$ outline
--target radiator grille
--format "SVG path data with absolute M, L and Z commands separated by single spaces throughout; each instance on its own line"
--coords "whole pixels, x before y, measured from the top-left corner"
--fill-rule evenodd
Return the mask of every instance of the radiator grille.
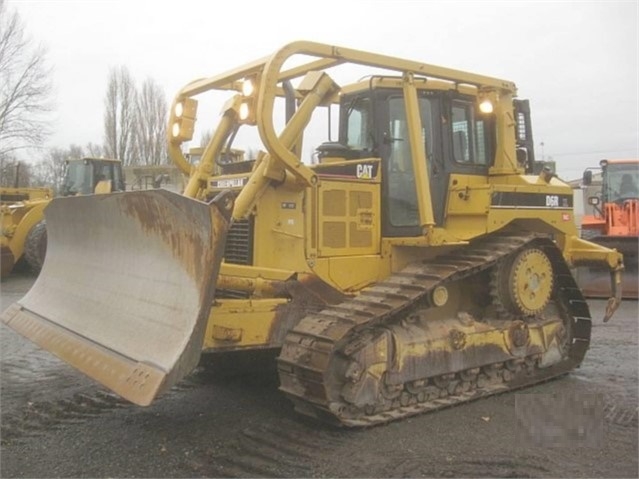
M 253 236 L 254 224 L 253 217 L 247 220 L 241 220 L 233 222 L 228 232 L 225 250 L 225 262 L 231 264 L 252 265 L 253 259 Z M 216 289 L 216 297 L 222 299 L 245 299 L 249 297 L 248 292 L 225 289 Z
M 225 249 L 225 263 L 244 265 L 252 265 L 253 259 L 253 237 L 254 221 L 252 216 L 249 219 L 234 221 L 228 233 Z

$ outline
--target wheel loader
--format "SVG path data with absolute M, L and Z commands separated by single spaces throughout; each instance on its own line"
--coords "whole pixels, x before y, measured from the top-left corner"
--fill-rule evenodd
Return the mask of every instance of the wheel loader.
M 578 368 L 589 346 L 592 315 L 570 271 L 577 264 L 601 264 L 610 271 L 611 289 L 604 320 L 609 320 L 619 303 L 623 257 L 618 251 L 580 239 L 574 223 L 572 189 L 547 170 L 531 175 L 534 158 L 529 102 L 517 98 L 514 82 L 375 53 L 305 41 L 292 42 L 268 56 L 217 75 L 188 83 L 175 97 L 169 115 L 168 148 L 173 161 L 190 178 L 182 194 L 158 190 L 55 199 L 46 210 L 50 247 L 40 276 L 25 297 L 2 313 L 3 322 L 133 403 L 144 407 L 194 369 L 202 358 L 239 351 L 276 350 L 280 388 L 300 412 L 327 422 L 354 427 L 375 425 L 544 381 Z M 217 125 L 197 164 L 189 162 L 181 148 L 193 137 L 201 95 L 228 93 Z M 236 155 L 238 131 L 253 132 L 260 143 L 255 155 Z M 311 160 L 303 155 L 305 143 L 315 148 Z M 322 137 L 319 142 L 312 127 L 319 124 Z
M 5 277 L 12 271 L 17 261 L 24 256 L 29 266 L 33 268 L 36 264 L 32 264 L 33 260 L 38 257 L 37 238 L 34 228 L 43 218 L 42 210 L 53 196 L 53 190 L 49 188 L 23 188 L 1 187 L 0 192 L 0 213 L 2 220 L 2 229 L 0 237 L 0 277 Z
M 593 210 L 591 214 L 584 215 L 581 226 L 581 236 L 593 242 L 616 249 L 623 254 L 625 268 L 622 287 L 623 299 L 639 299 L 639 270 L 638 265 L 639 243 L 639 159 L 611 159 L 601 161 L 598 168 L 589 168 L 584 171 L 582 183 L 587 191 L 587 202 Z M 599 298 L 606 297 L 610 294 L 610 290 L 607 271 L 599 265 L 578 268 L 576 276 L 579 285 L 586 297 Z M 593 179 L 593 172 L 600 172 L 601 180 L 597 185 Z M 596 194 L 591 194 L 594 187 Z
M 47 233 L 43 212 L 53 197 L 53 191 L 49 188 L 1 188 L 0 193 L 0 205 L 2 220 L 2 229 L 0 237 L 1 255 L 0 277 L 5 277 L 11 273 L 19 260 L 24 259 L 32 271 L 38 273 L 42 267 L 47 247 Z M 67 196 L 97 193 L 109 193 L 113 191 L 124 191 L 125 187 L 120 160 L 83 158 L 66 162 L 65 171 L 61 194 Z

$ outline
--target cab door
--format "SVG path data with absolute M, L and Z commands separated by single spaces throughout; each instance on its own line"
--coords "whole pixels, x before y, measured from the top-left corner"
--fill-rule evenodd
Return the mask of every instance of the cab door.
M 418 195 L 426 193 L 417 191 L 412 159 L 408 125 L 404 99 L 401 90 L 378 91 L 376 104 L 378 113 L 376 120 L 381 129 L 380 155 L 384 169 L 383 200 L 384 219 L 383 224 L 383 235 L 389 237 L 403 237 L 418 236 L 422 234 L 419 222 Z M 448 180 L 448 172 L 444 164 L 444 158 L 441 126 L 439 121 L 441 117 L 439 96 L 431 92 L 421 91 L 419 95 L 419 104 L 422 127 L 421 142 L 420 147 L 425 149 L 429 173 L 433 210 L 436 225 L 441 225 L 444 217 Z

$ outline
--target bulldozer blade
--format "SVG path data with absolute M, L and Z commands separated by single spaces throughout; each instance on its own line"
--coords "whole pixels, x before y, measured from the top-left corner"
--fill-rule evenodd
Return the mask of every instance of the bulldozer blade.
M 230 194 L 222 193 L 208 204 L 164 190 L 144 191 L 54 199 L 45 210 L 48 239 L 47 253 L 43 267 L 35 283 L 25 296 L 2 314 L 2 321 L 15 330 L 129 401 L 144 406 L 191 371 L 199 361 L 207 319 L 214 296 L 216 280 L 222 259 L 232 205 Z

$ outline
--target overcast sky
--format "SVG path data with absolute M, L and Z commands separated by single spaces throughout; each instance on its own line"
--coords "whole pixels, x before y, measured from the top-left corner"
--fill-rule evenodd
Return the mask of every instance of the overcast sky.
M 245 0 L 235 1 L 49 0 L 8 0 L 7 7 L 18 11 L 30 36 L 47 47 L 47 58 L 54 71 L 56 126 L 48 145 L 62 147 L 103 142 L 103 105 L 109 68 L 125 64 L 139 84 L 149 76 L 163 87 L 169 103 L 178 90 L 193 79 L 213 75 L 268 54 L 290 41 L 309 40 L 383 53 L 514 81 L 521 97 L 531 101 L 537 158 L 554 159 L 564 180 L 578 178 L 586 166 L 595 166 L 601 158 L 639 157 L 639 126 L 639 1 L 609 1 L 591 2 L 455 1 L 347 0 L 293 1 Z

